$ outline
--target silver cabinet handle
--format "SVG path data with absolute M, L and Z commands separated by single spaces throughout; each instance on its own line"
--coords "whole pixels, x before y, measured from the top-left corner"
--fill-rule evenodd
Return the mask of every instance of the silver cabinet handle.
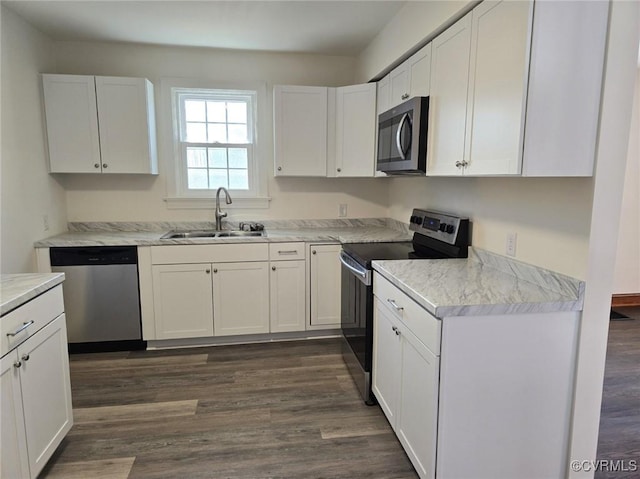
M 15 361 L 17 362 L 14 362 L 13 366 L 16 368 L 20 368 L 22 365 L 23 364 L 19 361 Z
M 313 250 L 312 253 L 314 255 L 318 254 L 317 253 L 316 250 Z
M 12 333 L 7 333 L 5 334 L 9 337 L 13 337 L 17 335 L 21 332 L 25 330 L 34 323 L 34 320 L 31 320 L 27 322 L 24 322 L 22 326 L 18 329 Z
M 401 98 L 403 100 L 405 100 L 409 98 L 409 94 L 407 93 L 406 93 L 402 95 Z
M 397 311 L 402 311 L 404 308 L 397 305 L 397 303 L 392 299 L 387 299 L 387 302 Z
M 461 168 L 463 166 L 462 163 L 463 162 L 457 161 L 455 164 L 455 165 L 457 168 Z
M 341 172 L 341 168 L 337 168 L 337 172 Z
M 214 268 L 213 271 L 215 273 L 219 272 L 218 271 L 218 269 Z
M 400 330 L 395 326 L 392 326 L 392 331 L 394 331 L 394 333 L 398 336 L 402 335 L 401 334 Z
M 206 274 L 210 274 L 210 269 L 207 269 L 205 270 Z
M 96 169 L 100 168 L 100 164 L 99 163 L 95 163 L 94 166 Z
M 272 266 L 271 270 L 272 268 L 272 271 L 276 271 L 276 266 Z
M 30 355 L 28 354 L 23 354 L 21 358 L 21 360 L 26 362 L 27 361 L 30 359 Z
M 279 166 L 277 169 L 278 171 L 282 171 L 282 167 Z
M 279 249 L 278 254 L 281 255 L 293 255 L 298 254 L 298 251 L 296 250 L 284 250 L 280 251 Z
M 103 163 L 102 167 L 106 169 L 107 167 L 108 169 L 108 164 L 104 163 Z

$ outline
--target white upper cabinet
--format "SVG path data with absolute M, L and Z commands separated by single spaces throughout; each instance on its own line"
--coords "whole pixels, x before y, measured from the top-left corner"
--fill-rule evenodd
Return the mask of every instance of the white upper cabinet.
M 319 176 L 323 177 L 327 175 L 327 131 L 328 109 L 328 87 L 284 86 L 275 85 L 274 90 L 274 130 L 275 176 Z
M 415 96 L 429 96 L 430 92 L 430 76 L 431 64 L 432 44 L 429 43 L 388 74 L 388 75 L 378 82 L 378 93 L 379 97 L 377 110 L 378 114 L 388 110 Z
M 100 77 L 89 76 L 44 74 L 42 77 L 51 173 L 123 173 L 158 174 L 157 159 L 153 86 L 148 80 L 140 78 Z
M 459 21 L 433 40 L 431 75 L 428 175 L 456 175 L 591 176 L 593 170 L 608 16 L 607 2 L 518 2 L 485 0 Z
M 274 86 L 274 124 L 275 176 L 322 177 L 373 177 L 375 169 L 376 101 L 376 85 L 372 83 L 334 88 L 297 86 Z
M 467 104 L 467 122 L 465 146 L 464 174 L 475 175 L 520 174 L 528 66 L 528 46 L 530 42 L 529 28 L 533 2 L 485 1 L 472 11 L 472 31 L 469 79 L 469 94 Z
M 336 88 L 335 129 L 335 166 L 328 171 L 328 176 L 347 177 L 373 177 L 375 170 L 375 155 L 377 118 L 376 111 L 376 83 L 367 83 L 365 84 Z
M 429 113 L 427 175 L 456 175 L 460 173 L 455 164 L 461 164 L 464 159 L 464 149 L 469 71 L 469 59 L 471 47 L 471 12 L 464 17 L 432 41 L 431 83 Z

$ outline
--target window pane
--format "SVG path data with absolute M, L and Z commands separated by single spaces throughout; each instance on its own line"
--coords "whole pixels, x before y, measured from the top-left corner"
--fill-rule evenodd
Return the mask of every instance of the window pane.
M 207 101 L 207 122 L 214 122 L 225 123 L 226 121 L 225 101 Z
M 247 104 L 244 102 L 228 102 L 227 105 L 227 113 L 228 117 L 227 121 L 231 123 L 247 123 Z
M 185 118 L 187 122 L 206 122 L 205 111 L 205 102 L 200 100 L 185 100 L 184 104 L 185 106 Z
M 233 124 L 229 124 L 229 143 L 248 143 L 247 132 L 247 126 L 245 125 Z
M 207 174 L 207 169 L 187 169 L 188 177 L 188 189 L 208 189 Z
M 220 187 L 224 187 L 228 188 L 229 186 L 227 182 L 227 169 L 210 169 L 209 172 L 209 177 L 210 189 L 216 189 Z
M 209 148 L 209 168 L 227 168 L 227 152 L 226 148 Z
M 226 132 L 226 128 L 224 124 L 208 124 L 208 142 L 217 142 L 226 143 L 227 139 Z
M 248 170 L 244 169 L 237 170 L 229 170 L 229 189 L 241 189 L 246 190 L 249 188 L 248 183 Z
M 207 164 L 206 149 L 204 148 L 187 147 L 187 164 L 188 168 L 192 168 L 196 167 L 201 168 L 206 168 Z
M 247 169 L 247 150 L 244 148 L 229 148 L 228 152 L 229 156 L 229 168 L 240 168 Z
M 206 136 L 206 128 L 204 123 L 187 123 L 186 128 L 187 126 L 187 136 L 186 141 L 189 142 L 201 143 L 207 141 Z

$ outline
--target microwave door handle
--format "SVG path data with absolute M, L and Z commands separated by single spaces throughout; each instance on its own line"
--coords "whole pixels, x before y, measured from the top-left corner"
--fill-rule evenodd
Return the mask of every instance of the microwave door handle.
M 397 148 L 402 160 L 406 160 L 406 153 L 407 153 L 403 147 L 402 142 L 401 134 L 405 123 L 405 121 L 410 121 L 409 113 L 405 113 L 400 121 L 398 128 L 396 132 L 396 142 Z

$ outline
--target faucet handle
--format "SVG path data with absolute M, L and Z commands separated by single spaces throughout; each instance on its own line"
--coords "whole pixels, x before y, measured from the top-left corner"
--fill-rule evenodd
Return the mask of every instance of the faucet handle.
M 239 226 L 238 227 L 240 231 L 245 231 L 245 227 L 249 227 L 246 230 L 248 231 L 250 229 L 250 225 L 244 222 L 239 222 Z

